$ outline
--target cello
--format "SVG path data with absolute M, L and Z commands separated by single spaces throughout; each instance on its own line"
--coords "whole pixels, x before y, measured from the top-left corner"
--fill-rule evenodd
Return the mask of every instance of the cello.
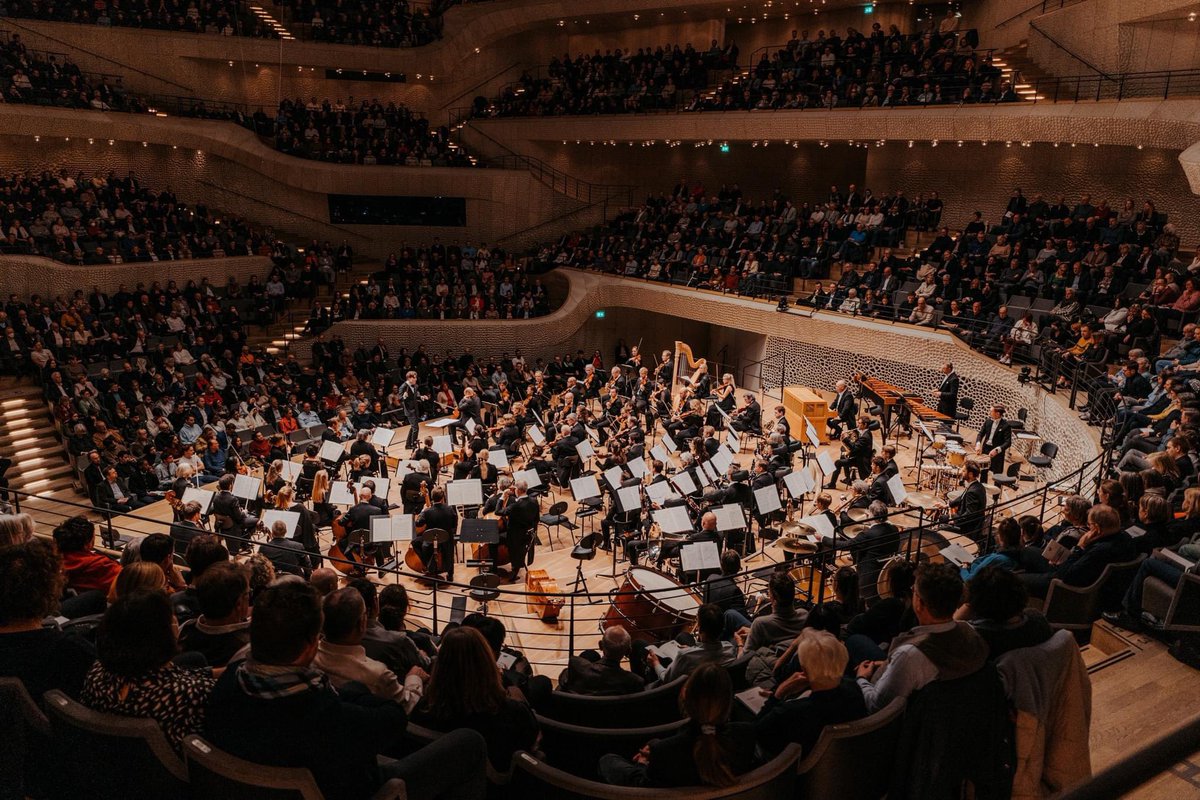
M 442 563 L 442 556 L 440 548 L 435 545 L 431 563 L 427 564 L 417 551 L 415 546 L 417 537 L 423 533 L 427 526 L 414 520 L 413 533 L 413 539 L 410 543 L 404 557 L 405 565 L 414 572 L 430 573 L 428 572 L 439 573 L 443 572 Z M 433 505 L 428 490 L 428 484 L 422 482 L 420 491 L 425 504 L 423 511 L 428 509 Z
M 335 515 L 331 523 L 331 529 L 333 541 L 327 553 L 333 567 L 344 574 L 358 576 L 364 576 L 369 565 L 362 543 L 355 543 L 350 541 L 350 532 L 342 521 L 345 515 Z M 357 493 L 354 486 L 351 482 L 349 486 L 352 499 L 357 503 Z
M 510 555 L 506 539 L 508 517 L 498 514 L 502 507 L 497 507 L 499 542 L 495 545 L 496 549 L 494 556 L 491 551 L 492 545 L 486 544 L 478 544 L 474 546 L 472 556 L 475 561 L 492 561 L 496 564 L 510 563 Z M 506 506 L 514 491 L 514 487 L 510 486 L 505 490 L 502 498 Z

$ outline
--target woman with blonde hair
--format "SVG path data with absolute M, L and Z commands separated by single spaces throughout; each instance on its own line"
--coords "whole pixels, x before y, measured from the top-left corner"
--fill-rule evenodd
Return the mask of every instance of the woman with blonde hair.
M 733 696 L 732 685 L 727 669 L 712 661 L 703 664 L 690 674 L 680 694 L 680 709 L 689 722 L 678 734 L 649 742 L 631 760 L 612 754 L 604 755 L 597 766 L 601 777 L 609 784 L 643 787 L 733 786 L 739 776 L 753 768 L 756 757 L 755 727 L 750 723 L 730 722 Z
M 155 590 L 166 591 L 167 585 L 166 575 L 157 563 L 141 561 L 137 561 L 125 566 L 110 587 L 107 598 L 109 604 L 114 603 L 119 598 L 128 596 L 132 592 L 138 590 Z
M 311 495 L 312 509 L 317 516 L 316 526 L 320 527 L 331 523 L 335 516 L 334 508 L 328 501 L 330 489 L 330 477 L 328 472 L 323 469 L 315 473 Z
M 31 540 L 34 535 L 34 521 L 32 516 L 26 513 L 0 515 L 0 546 L 23 544 Z

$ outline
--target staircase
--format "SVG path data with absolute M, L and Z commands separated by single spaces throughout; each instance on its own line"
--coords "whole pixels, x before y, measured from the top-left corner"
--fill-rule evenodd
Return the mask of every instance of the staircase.
M 253 327 L 248 330 L 247 343 L 251 349 L 261 349 L 272 355 L 284 353 L 292 343 L 301 339 L 312 303 L 310 298 L 291 300 L 275 322 L 265 327 Z M 354 282 L 365 283 L 371 274 L 382 269 L 382 263 L 374 260 L 355 261 L 349 273 L 340 274 L 334 287 L 323 285 L 318 291 L 316 300 L 326 307 L 332 303 L 335 295 L 348 298 L 348 289 Z
M 993 64 L 1000 69 L 1004 80 L 1010 81 L 1018 95 L 1024 100 L 1046 100 L 1044 87 L 1040 92 L 1035 86 L 1045 87 L 1056 78 L 1047 73 L 1028 57 L 1028 41 L 1022 41 L 1017 45 L 997 51 L 993 58 Z
M 0 455 L 14 462 L 7 474 L 11 488 L 29 493 L 55 493 L 72 488 L 73 473 L 41 392 L 29 379 L 24 379 L 0 392 Z

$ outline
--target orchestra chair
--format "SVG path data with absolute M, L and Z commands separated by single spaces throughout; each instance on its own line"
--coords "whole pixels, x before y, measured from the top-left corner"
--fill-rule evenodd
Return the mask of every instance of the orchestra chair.
M 596 552 L 595 540 L 597 534 L 589 533 L 581 538 L 571 551 L 570 557 L 576 561 L 576 574 L 571 589 L 572 594 L 581 592 L 588 595 L 589 591 L 583 571 L 583 563 L 594 559 Z M 588 604 L 602 602 L 600 598 L 588 598 Z
M 1058 445 L 1052 442 L 1046 441 L 1042 445 L 1038 454 L 1033 455 L 1028 458 L 1028 462 L 1038 469 L 1039 473 L 1043 473 L 1052 467 L 1059 450 Z M 1045 484 L 1044 474 L 1042 479 Z
M 1001 497 L 1004 489 L 1012 489 L 1016 487 L 1018 483 L 1021 466 L 1019 462 L 1010 463 L 1004 474 L 991 475 L 991 480 L 994 485 L 1000 489 Z
M 545 762 L 557 769 L 577 777 L 593 780 L 597 779 L 597 763 L 602 756 L 611 753 L 625 754 L 635 753 L 649 741 L 669 737 L 681 731 L 689 722 L 685 719 L 650 727 L 614 728 L 597 728 L 565 723 L 536 714 L 539 726 L 543 734 L 540 745 Z
M 812 749 L 798 764 L 798 798 L 836 797 L 840 800 L 877 800 L 888 792 L 889 769 L 865 769 L 865 765 L 890 765 L 894 761 L 901 730 L 905 699 L 896 698 L 884 708 L 869 716 L 853 722 L 826 726 Z
M 19 800 L 26 797 L 39 798 L 59 796 L 60 792 L 54 791 L 53 779 L 59 769 L 53 760 L 51 723 L 31 697 L 20 679 L 13 677 L 0 677 L 0 740 L 5 744 L 0 749 L 0 800 Z
M 604 504 L 604 499 L 602 497 L 588 498 L 579 501 L 575 514 L 576 523 L 578 524 L 580 520 L 587 520 L 588 532 L 590 533 L 594 531 L 594 519 L 600 512 Z
M 581 726 L 608 729 L 616 729 L 634 727 L 650 727 L 678 721 L 682 718 L 678 702 L 679 694 L 687 676 L 681 676 L 672 682 L 641 692 L 623 695 L 594 696 L 574 694 L 557 690 L 552 693 L 552 702 L 546 711 L 546 715 L 558 721 Z
M 573 539 L 578 526 L 565 515 L 568 505 L 567 501 L 560 501 L 553 504 L 546 513 L 539 516 L 539 524 L 546 527 L 551 550 L 554 550 L 554 540 L 560 538 L 559 534 L 562 527 L 566 527 L 571 533 Z M 554 538 L 549 537 L 553 534 Z
M 486 617 L 488 603 L 498 598 L 500 593 L 497 587 L 500 585 L 500 577 L 493 573 L 481 573 L 471 578 L 469 584 L 472 588 L 468 591 L 471 599 L 481 604 L 480 612 Z
M 959 431 L 961 424 L 968 421 L 975 404 L 973 399 L 969 397 L 964 397 L 959 402 L 959 406 L 954 415 L 954 431 Z
M 185 765 L 171 747 L 157 722 L 147 718 L 133 718 L 94 711 L 72 700 L 59 690 L 51 690 L 44 695 L 44 703 L 53 733 L 58 768 L 70 794 L 95 800 L 167 800 L 186 797 L 188 779 Z
M 219 750 L 197 735 L 190 735 L 184 739 L 183 747 L 191 783 L 190 800 L 323 800 L 323 795 L 309 770 L 304 768 L 287 768 L 255 764 Z M 389 781 L 372 796 L 371 800 L 406 800 L 407 795 L 404 782 L 398 778 Z
M 577 777 L 555 768 L 526 752 L 520 750 L 514 758 L 513 785 L 520 796 L 534 796 L 553 797 L 557 800 L 622 800 L 652 796 L 658 800 L 791 800 L 797 796 L 795 789 L 797 781 L 796 767 L 801 749 L 798 744 L 790 744 L 780 755 L 756 769 L 741 776 L 735 785 L 723 788 L 705 787 L 658 788 L 651 790 L 641 787 L 614 786 Z
M 1100 618 L 1102 611 L 1119 609 L 1121 597 L 1135 574 L 1146 554 L 1139 554 L 1137 558 L 1126 562 L 1107 564 L 1099 578 L 1091 585 L 1084 587 L 1069 586 L 1057 578 L 1052 579 L 1041 609 L 1053 629 L 1071 631 L 1081 645 L 1089 642 L 1093 622 Z M 1030 606 L 1036 608 L 1036 598 L 1030 598 Z
M 1183 573 L 1174 587 L 1158 578 L 1153 576 L 1148 577 L 1143 584 L 1141 603 L 1144 610 L 1161 622 L 1161 627 L 1152 627 L 1152 630 L 1160 630 L 1167 633 L 1200 633 L 1200 575 L 1192 572 Z

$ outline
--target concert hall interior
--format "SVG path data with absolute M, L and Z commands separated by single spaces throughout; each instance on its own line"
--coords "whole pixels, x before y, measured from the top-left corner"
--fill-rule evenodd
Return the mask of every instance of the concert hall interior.
M 637 0 L 160 1 L 0 0 L 0 630 L 0 800 L 636 798 L 783 800 L 1200 797 L 1200 132 L 1199 9 L 1183 0 Z

